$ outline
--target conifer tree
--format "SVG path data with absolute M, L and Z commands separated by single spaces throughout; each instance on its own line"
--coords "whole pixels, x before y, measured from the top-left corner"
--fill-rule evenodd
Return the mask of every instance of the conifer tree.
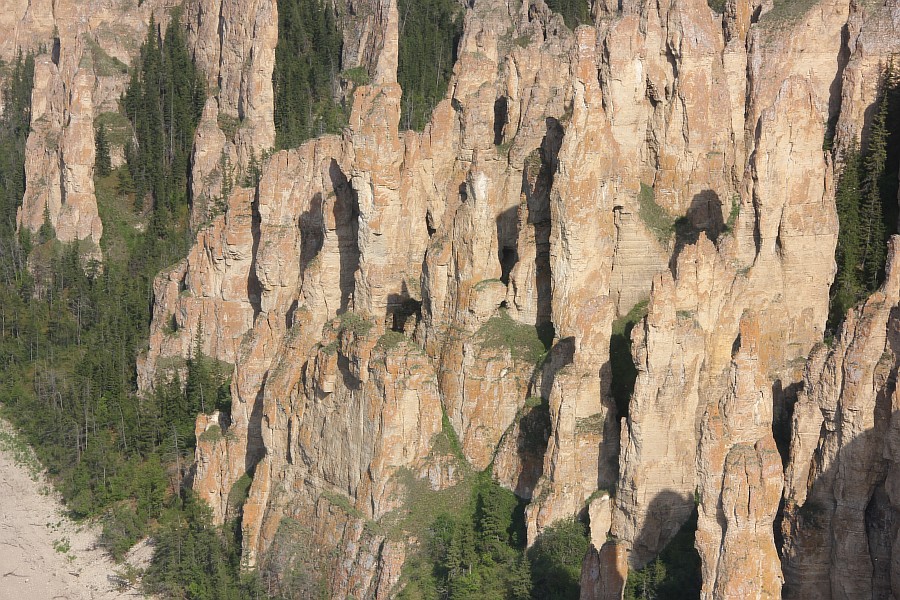
M 888 64 L 883 75 L 865 154 L 861 158 L 856 148 L 850 148 L 846 154 L 836 191 L 836 204 L 840 226 L 835 258 L 838 268 L 831 292 L 829 327 L 836 330 L 847 310 L 877 289 L 884 277 L 887 237 L 897 231 L 897 182 L 900 158 L 900 95 L 900 80 L 892 64 Z
M 876 115 L 871 128 L 868 148 L 863 163 L 864 178 L 862 184 L 862 201 L 860 207 L 860 251 L 865 286 L 872 291 L 876 288 L 883 272 L 886 254 L 885 240 L 886 240 L 881 196 L 880 181 L 885 169 L 887 154 L 887 141 L 888 133 L 886 126 L 888 104 L 886 95 L 882 94 Z
M 104 177 L 109 175 L 111 171 L 111 161 L 110 152 L 105 127 L 101 124 L 97 129 L 95 136 L 95 174 L 99 177 Z
M 398 7 L 401 21 L 398 62 L 398 80 L 403 92 L 401 108 L 401 127 L 407 129 L 422 130 L 429 120 L 432 110 L 446 95 L 449 82 L 457 55 L 457 49 L 462 32 L 462 12 L 455 0 L 399 0 Z
M 338 133 L 345 124 L 347 116 L 343 108 L 333 101 L 333 83 L 340 69 L 342 38 L 333 4 L 312 0 L 278 0 L 279 33 L 274 73 L 276 145 L 279 149 L 296 147 L 309 138 L 326 133 Z
M 32 54 L 25 55 L 19 50 L 2 94 L 4 109 L 0 115 L 0 233 L 9 235 L 14 230 L 16 210 L 25 192 L 24 152 L 31 119 L 31 92 L 34 75 L 34 59 Z
M 837 274 L 832 288 L 831 315 L 831 323 L 838 323 L 849 308 L 857 303 L 864 291 L 861 268 L 860 209 L 861 199 L 859 173 L 860 169 L 860 160 L 858 151 L 853 147 L 846 153 L 844 168 L 839 178 L 836 193 L 836 204 L 839 222 L 839 234 L 836 252 Z
M 155 249 L 165 245 L 178 247 L 169 252 L 183 252 L 183 241 L 171 235 L 169 231 L 175 217 L 187 204 L 187 185 L 190 153 L 192 148 L 194 132 L 205 102 L 205 87 L 202 78 L 190 59 L 182 29 L 178 24 L 179 16 L 177 11 L 165 33 L 164 40 L 160 39 L 159 30 L 152 16 L 146 39 L 141 49 L 140 67 L 133 70 L 131 82 L 122 102 L 125 113 L 132 123 L 135 134 L 135 144 L 126 147 L 126 159 L 136 190 L 138 207 L 143 206 L 143 199 L 148 193 L 153 201 L 150 230 L 158 242 Z

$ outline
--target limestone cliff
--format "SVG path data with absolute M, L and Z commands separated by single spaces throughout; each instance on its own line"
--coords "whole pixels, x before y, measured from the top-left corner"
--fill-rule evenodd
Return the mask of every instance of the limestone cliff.
M 372 85 L 356 88 L 349 128 L 341 138 L 325 138 L 269 158 L 256 191 L 237 189 L 184 264 L 160 280 L 153 340 L 141 377 L 148 386 L 163 356 L 186 356 L 197 323 L 203 321 L 205 352 L 235 365 L 234 406 L 222 440 L 200 443 L 195 485 L 223 519 L 230 486 L 248 469 L 255 478 L 243 514 L 245 558 L 254 565 L 277 536 L 282 517 L 315 518 L 314 539 L 347 552 L 331 583 L 335 594 L 384 593 L 396 580 L 403 549 L 362 525 L 404 511 L 403 473 L 426 477 L 436 489 L 454 483 L 446 462 L 430 448 L 444 412 L 459 436 L 465 458 L 476 470 L 492 464 L 496 477 L 528 499 L 529 540 L 555 520 L 579 513 L 596 490 L 616 491 L 604 508 L 590 511 L 603 559 L 585 571 L 622 580 L 622 561 L 639 568 L 662 549 L 699 503 L 698 542 L 707 597 L 779 596 L 784 579 L 772 530 L 782 489 L 781 462 L 772 433 L 773 416 L 801 381 L 804 358 L 824 334 L 837 230 L 833 166 L 822 146 L 828 121 L 835 122 L 839 146 L 864 131 L 880 66 L 892 50 L 891 10 L 825 0 L 808 10 L 734 2 L 719 16 L 697 0 L 654 5 L 625 3 L 621 11 L 595 6 L 596 25 L 572 32 L 538 0 L 517 8 L 485 0 L 469 7 L 451 89 L 423 134 L 398 131 L 401 91 L 396 82 L 397 14 L 393 1 L 373 3 L 370 22 L 381 28 Z M 614 321 L 649 296 L 649 315 L 632 333 L 638 376 L 627 414 L 620 414 L 612 397 L 609 348 Z M 206 45 L 213 48 L 219 83 L 249 78 L 247 61 L 226 59 L 226 37 Z M 549 428 L 523 426 L 534 396 L 549 406 Z M 247 86 L 221 87 L 218 110 L 237 110 Z M 494 327 L 521 333 L 511 347 L 491 342 Z M 555 333 L 550 352 L 529 343 L 548 330 Z M 600 581 L 593 587 L 616 598 L 622 586 Z M 260 120 L 271 113 L 266 92 L 257 97 Z M 523 429 L 537 435 L 538 455 L 522 438 Z M 217 154 L 223 137 L 201 127 Z M 213 163 L 198 151 L 194 169 Z M 173 318 L 178 332 L 161 333 Z M 739 508 L 736 498 L 759 498 Z M 245 5 L 242 20 L 258 13 Z M 215 421 L 203 418 L 198 433 Z
M 85 253 L 100 260 L 99 244 L 103 229 L 94 192 L 95 120 L 101 113 L 117 111 L 117 103 L 128 82 L 128 66 L 139 51 L 140 41 L 144 39 L 151 14 L 155 14 L 157 23 L 166 23 L 174 2 L 156 1 L 123 4 L 112 0 L 93 0 L 89 2 L 14 2 L 0 17 L 0 60 L 11 61 L 20 53 L 36 53 L 32 107 L 32 128 L 27 142 L 25 167 L 27 187 L 17 218 L 18 227 L 37 232 L 48 220 L 60 242 L 86 241 Z M 116 162 L 122 161 L 122 145 L 112 149 Z
M 719 15 L 702 0 L 593 2 L 594 23 L 572 30 L 541 1 L 468 1 L 453 79 L 423 132 L 399 131 L 402 94 L 396 75 L 401 21 L 395 0 L 342 1 L 343 68 L 363 66 L 371 83 L 333 90 L 352 106 L 345 131 L 275 153 L 273 72 L 279 8 L 275 0 L 186 0 L 183 15 L 194 60 L 204 71 L 210 93 L 194 142 L 191 185 L 195 243 L 185 259 L 157 277 L 149 348 L 139 359 L 138 380 L 145 391 L 180 367 L 199 339 L 202 352 L 233 366 L 231 411 L 199 416 L 193 486 L 219 521 L 240 516 L 245 565 L 276 570 L 297 546 L 323 550 L 301 559 L 325 575 L 332 596 L 386 598 L 397 592 L 403 560 L 418 542 L 409 526 L 415 495 L 452 488 L 469 470 L 486 470 L 525 500 L 529 544 L 552 523 L 574 515 L 589 519 L 594 547 L 583 562 L 583 598 L 620 598 L 628 572 L 655 558 L 696 510 L 704 598 L 767 598 L 785 596 L 825 598 L 876 596 L 892 588 L 895 527 L 891 412 L 896 366 L 897 263 L 893 260 L 884 289 L 849 315 L 833 350 L 823 346 L 837 232 L 834 158 L 867 132 L 881 70 L 900 45 L 898 5 L 829 0 L 805 3 L 729 0 Z M 39 58 L 21 225 L 37 231 L 47 211 L 60 239 L 99 242 L 102 230 L 93 196 L 93 119 L 125 80 L 99 72 L 93 42 L 126 64 L 134 49 L 105 41 L 102 17 L 72 21 L 33 2 L 0 23 L 24 39 L 40 40 L 59 27 L 59 47 Z M 615 325 L 643 300 L 648 312 L 630 334 L 636 381 L 628 404 L 616 404 L 611 352 Z M 145 2 L 117 25 L 138 34 L 161 5 Z M 781 456 L 773 427 L 792 407 L 791 443 Z M 248 498 L 238 510 L 229 504 L 233 487 L 244 476 L 253 477 Z M 262 159 L 259 182 L 235 176 L 256 159 Z M 833 135 L 837 153 L 822 150 Z

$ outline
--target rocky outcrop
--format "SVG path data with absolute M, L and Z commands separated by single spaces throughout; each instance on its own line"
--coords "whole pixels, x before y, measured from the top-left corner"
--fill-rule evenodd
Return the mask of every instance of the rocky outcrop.
M 195 63 L 206 76 L 208 89 L 214 92 L 217 102 L 216 114 L 205 116 L 204 123 L 222 118 L 237 120 L 239 124 L 234 133 L 229 152 L 231 166 L 240 172 L 249 163 L 251 151 L 258 160 L 264 151 L 275 146 L 273 73 L 278 20 L 277 3 L 273 0 L 199 0 L 185 3 L 184 19 L 188 33 L 188 44 L 192 51 Z M 197 152 L 201 157 L 212 150 L 201 145 Z
M 187 29 L 187 40 L 196 65 L 205 73 L 209 98 L 203 112 L 195 140 L 192 165 L 191 190 L 192 206 L 191 221 L 192 227 L 201 227 L 220 214 L 235 186 L 244 183 L 250 169 L 272 151 L 275 145 L 273 73 L 278 32 L 277 2 L 273 0 L 198 0 L 185 3 L 184 21 Z
M 17 218 L 18 226 L 36 233 L 46 221 L 52 225 L 58 239 L 65 242 L 87 240 L 97 251 L 102 229 L 94 194 L 93 169 L 95 154 L 91 89 L 95 79 L 90 61 L 83 65 L 84 39 L 66 39 L 65 51 L 60 43 L 60 61 L 55 63 L 50 55 L 43 54 L 36 60 L 32 107 L 32 130 L 26 146 L 26 193 Z
M 766 385 L 787 388 L 800 376 L 795 365 L 822 336 L 833 268 L 832 258 L 837 231 L 831 168 L 820 146 L 829 112 L 829 89 L 820 73 L 809 78 L 803 61 L 820 62 L 822 55 L 791 49 L 806 47 L 801 35 L 816 35 L 818 50 L 829 40 L 832 57 L 840 53 L 840 33 L 847 15 L 837 6 L 778 21 L 778 28 L 799 32 L 785 37 L 789 48 L 772 43 L 767 14 L 749 31 L 747 65 L 751 78 L 745 123 L 747 163 L 735 202 L 736 215 L 728 233 L 719 236 L 715 247 L 705 238 L 715 236 L 715 228 L 700 233 L 698 243 L 684 247 L 673 264 L 673 276 L 663 275 L 654 283 L 647 319 L 633 334 L 638 377 L 623 434 L 614 535 L 633 544 L 629 562 L 638 568 L 660 551 L 693 510 L 694 490 L 701 489 L 701 515 L 707 502 L 712 509 L 726 500 L 717 482 L 704 500 L 706 486 L 729 473 L 728 446 L 707 456 L 703 450 L 703 435 L 709 436 L 730 394 L 739 394 L 728 381 L 733 347 L 739 346 L 741 317 L 749 308 L 759 314 L 759 346 L 767 351 L 758 366 Z M 724 534 L 706 530 L 702 518 L 697 540 L 711 595 L 730 588 L 708 561 L 720 558 L 720 541 L 704 542 L 707 532 L 718 541 Z M 758 473 L 771 474 L 770 442 L 760 443 L 756 465 L 758 485 L 770 485 Z M 727 581 L 745 567 L 756 575 L 753 564 L 728 567 Z M 734 37 L 725 46 L 725 54 L 737 52 Z M 739 531 L 749 526 L 736 516 L 735 528 Z M 771 499 L 772 491 L 764 487 L 758 493 Z M 767 504 L 762 513 L 778 509 Z
M 742 317 L 738 345 L 728 377 L 727 390 L 718 403 L 708 405 L 703 418 L 699 459 L 701 466 L 699 477 L 699 514 L 696 541 L 703 565 L 703 596 L 711 598 L 779 598 L 783 579 L 771 527 L 778 509 L 782 490 L 781 460 L 772 433 L 772 399 L 771 384 L 764 371 L 770 349 L 760 337 L 760 322 L 754 313 L 746 311 Z
M 128 81 L 127 67 L 138 53 L 140 40 L 144 40 L 151 14 L 157 14 L 158 22 L 167 23 L 167 2 L 150 1 L 124 6 L 111 0 L 94 0 L 90 2 L 18 2 L 0 17 L 0 60 L 13 60 L 18 53 L 36 52 L 34 85 L 32 95 L 32 128 L 26 147 L 26 192 L 17 216 L 18 227 L 37 232 L 46 222 L 52 226 L 57 238 L 64 242 L 85 241 L 84 253 L 93 259 L 101 259 L 99 244 L 103 227 L 98 212 L 93 179 L 95 152 L 95 117 L 104 112 L 116 112 L 118 99 L 124 91 Z M 121 147 L 113 148 L 114 157 L 121 161 Z
M 396 80 L 399 17 L 394 0 L 351 4 L 357 44 L 345 44 L 345 55 L 369 67 L 373 83 L 354 88 L 349 125 L 341 136 L 327 136 L 265 158 L 258 186 L 225 185 L 224 164 L 242 168 L 273 141 L 271 80 L 276 3 L 265 0 L 198 1 L 186 7 L 194 56 L 218 91 L 204 109 L 193 158 L 194 222 L 203 225 L 186 260 L 158 278 L 150 347 L 139 363 L 139 385 L 147 390 L 191 353 L 198 329 L 202 352 L 234 365 L 231 413 L 200 416 L 194 487 L 220 521 L 228 517 L 230 490 L 243 475 L 253 479 L 241 513 L 245 562 L 267 568 L 284 554 L 283 536 L 298 535 L 330 556 L 315 571 L 327 573 L 333 596 L 390 597 L 408 547 L 385 533 L 385 524 L 402 533 L 414 489 L 446 489 L 462 477 L 455 453 L 526 498 L 529 543 L 554 521 L 577 514 L 590 518 L 594 548 L 584 561 L 583 597 L 619 598 L 629 570 L 651 561 L 697 510 L 696 545 L 703 563 L 703 595 L 710 598 L 778 597 L 782 581 L 826 584 L 835 552 L 809 549 L 820 540 L 802 517 L 802 490 L 821 425 L 823 400 L 809 400 L 827 360 L 818 349 L 803 374 L 806 357 L 823 338 L 838 224 L 834 204 L 834 165 L 823 145 L 834 124 L 839 148 L 864 129 L 879 55 L 889 56 L 892 11 L 822 0 L 808 10 L 733 0 L 719 16 L 700 0 L 616 6 L 594 2 L 595 24 L 572 31 L 539 0 L 512 7 L 498 0 L 477 0 L 468 7 L 451 86 L 423 133 L 399 131 L 402 91 Z M 615 405 L 610 351 L 614 322 L 646 299 L 649 313 L 633 330 L 631 344 L 638 376 L 627 408 Z M 787 479 L 783 572 L 773 530 L 784 480 L 772 426 L 802 384 Z M 888 515 L 891 493 L 878 464 L 853 500 L 856 512 L 838 522 L 858 527 L 860 514 Z M 848 579 L 864 577 L 865 552 L 840 571 Z M 219 126 L 222 115 L 240 120 L 233 140 Z M 865 330 L 856 344 L 883 344 Z M 881 561 L 891 536 L 880 536 L 877 556 Z M 811 487 L 825 499 L 840 486 Z M 448 426 L 460 443 L 448 452 Z M 874 449 L 859 460 L 878 463 Z
M 790 460 L 786 472 L 783 557 L 787 598 L 849 598 L 890 596 L 900 576 L 897 566 L 896 535 L 897 501 L 895 467 L 898 350 L 900 341 L 897 307 L 900 302 L 900 238 L 891 239 L 887 281 L 862 307 L 850 311 L 832 349 L 821 343 L 811 354 L 793 415 Z

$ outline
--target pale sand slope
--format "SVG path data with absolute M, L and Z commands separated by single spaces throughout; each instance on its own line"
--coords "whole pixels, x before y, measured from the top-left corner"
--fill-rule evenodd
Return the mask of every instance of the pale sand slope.
M 38 475 L 32 480 L 33 469 L 18 461 L 8 442 L 10 430 L 9 425 L 0 421 L 0 432 L 8 443 L 0 443 L 0 600 L 104 600 L 141 598 L 142 594 L 132 591 L 121 592 L 116 589 L 115 574 L 119 569 L 97 545 L 98 529 L 77 525 L 65 518 L 60 502 L 44 478 Z M 53 548 L 67 541 L 70 548 L 65 553 Z

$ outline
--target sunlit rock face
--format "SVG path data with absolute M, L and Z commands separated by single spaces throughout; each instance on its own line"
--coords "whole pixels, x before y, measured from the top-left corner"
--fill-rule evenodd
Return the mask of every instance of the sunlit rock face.
M 12 0 L 11 6 L 4 6 L 0 19 L 0 60 L 11 64 L 20 55 L 35 54 L 35 64 L 31 128 L 26 147 L 26 191 L 17 215 L 17 227 L 36 233 L 46 222 L 52 226 L 57 238 L 62 242 L 84 241 L 88 258 L 102 259 L 99 246 L 103 228 L 98 212 L 93 180 L 95 155 L 95 121 L 101 113 L 118 111 L 117 103 L 129 83 L 128 67 L 138 55 L 141 42 L 145 39 L 151 16 L 155 16 L 157 24 L 165 26 L 172 3 L 161 0 L 148 0 L 139 4 L 105 0 L 49 2 L 31 2 Z M 113 163 L 117 166 L 123 162 L 123 147 L 111 147 Z
M 253 482 L 240 514 L 245 563 L 265 567 L 268 553 L 282 557 L 291 522 L 305 523 L 307 543 L 327 550 L 324 568 L 333 597 L 389 597 L 396 592 L 405 556 L 418 541 L 390 535 L 388 525 L 407 509 L 410 488 L 449 489 L 464 475 L 445 434 L 451 425 L 468 469 L 485 470 L 529 502 L 526 513 L 529 544 L 552 523 L 578 514 L 590 520 L 593 545 L 582 574 L 583 598 L 619 598 L 629 569 L 642 568 L 660 552 L 696 510 L 704 598 L 856 597 L 891 588 L 893 532 L 872 533 L 893 514 L 889 436 L 895 362 L 892 345 L 895 268 L 883 292 L 850 317 L 835 349 L 822 349 L 838 228 L 834 196 L 836 166 L 822 142 L 833 134 L 838 154 L 865 133 L 882 67 L 899 44 L 897 9 L 825 0 L 797 9 L 733 0 L 717 15 L 703 1 L 593 3 L 594 23 L 572 31 L 541 1 L 476 0 L 469 3 L 450 89 L 422 133 L 399 130 L 403 91 L 396 80 L 400 15 L 394 0 L 353 0 L 344 27 L 345 63 L 367 68 L 371 83 L 354 88 L 348 128 L 266 158 L 258 185 L 231 189 L 223 215 L 210 212 L 207 200 L 222 194 L 222 156 L 242 167 L 274 146 L 272 79 L 278 4 L 267 0 L 190 1 L 184 12 L 195 59 L 215 86 L 196 134 L 192 176 L 193 222 L 204 225 L 186 259 L 157 278 L 150 346 L 139 363 L 139 383 L 145 391 L 191 353 L 199 326 L 203 353 L 233 365 L 232 410 L 199 417 L 194 487 L 220 521 L 229 518 L 231 488 L 247 473 Z M 643 301 L 648 305 L 629 336 L 636 379 L 630 400 L 616 403 L 613 343 L 624 317 Z M 777 441 L 772 428 L 797 397 L 789 442 Z M 828 506 L 812 529 L 801 509 L 809 493 Z M 219 126 L 222 114 L 241 119 L 230 138 Z

